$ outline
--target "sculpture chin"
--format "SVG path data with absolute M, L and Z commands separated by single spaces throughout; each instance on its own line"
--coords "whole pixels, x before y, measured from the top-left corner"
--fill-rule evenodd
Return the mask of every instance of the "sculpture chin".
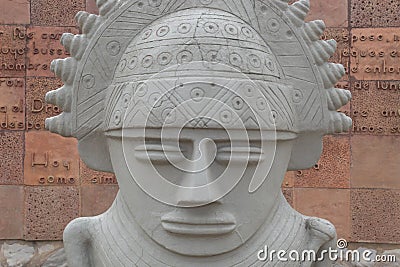
M 161 217 L 162 226 L 166 231 L 175 234 L 200 237 L 205 236 L 216 236 L 225 235 L 230 233 L 236 229 L 236 222 L 232 214 L 226 213 L 204 218 L 195 218 L 183 215 L 178 212 L 172 212 L 165 215 Z

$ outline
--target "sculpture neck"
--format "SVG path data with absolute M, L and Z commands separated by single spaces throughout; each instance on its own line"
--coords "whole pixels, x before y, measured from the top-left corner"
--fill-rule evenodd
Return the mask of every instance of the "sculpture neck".
M 231 266 L 242 263 L 244 267 L 256 264 L 261 266 L 268 263 L 258 261 L 257 255 L 259 251 L 267 246 L 269 248 L 277 251 L 282 250 L 287 250 L 300 249 L 304 247 L 308 240 L 304 217 L 291 208 L 281 193 L 279 195 L 271 212 L 264 224 L 248 241 L 238 248 L 230 252 L 219 255 L 207 257 L 193 257 L 176 254 L 162 247 L 152 240 L 140 227 L 136 222 L 132 212 L 129 208 L 121 193 L 119 193 L 113 205 L 108 212 L 102 215 L 101 226 L 104 237 L 110 245 L 110 246 L 102 252 L 108 254 L 107 259 L 116 255 L 123 266 L 129 266 L 134 261 L 141 261 L 152 266 L 187 266 L 195 264 L 197 266 L 208 266 L 211 264 L 221 266 Z M 137 255 L 135 258 L 131 255 Z M 113 244 L 116 239 L 117 243 Z

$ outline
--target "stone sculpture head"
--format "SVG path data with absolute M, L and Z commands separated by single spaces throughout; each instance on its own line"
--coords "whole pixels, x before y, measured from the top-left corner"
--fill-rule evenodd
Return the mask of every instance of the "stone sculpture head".
M 266 220 L 267 215 L 272 212 L 290 158 L 293 141 L 296 135 L 292 98 L 293 88 L 280 82 L 281 67 L 265 42 L 248 24 L 226 12 L 200 8 L 181 11 L 161 18 L 148 26 L 132 40 L 122 57 L 115 73 L 113 82 L 109 89 L 110 94 L 106 120 L 109 149 L 113 166 L 123 193 L 131 204 L 135 217 L 145 232 L 161 245 L 180 254 L 201 255 L 215 255 L 235 249 L 248 240 Z M 234 40 L 223 38 L 231 35 L 236 36 Z M 210 244 L 210 237 L 216 240 Z M 192 241 L 188 247 L 186 240 Z M 268 182 L 262 183 L 266 177 Z
M 62 41 L 75 57 L 52 64 L 53 69 L 67 83 L 64 87 L 47 95 L 47 101 L 63 106 L 64 114 L 45 122 L 49 130 L 68 136 L 73 135 L 80 140 L 80 153 L 84 161 L 94 169 L 114 172 L 118 180 L 120 191 L 137 223 L 150 238 L 160 245 L 176 253 L 193 256 L 210 256 L 232 251 L 245 243 L 272 216 L 277 206 L 282 180 L 287 170 L 305 169 L 315 164 L 321 154 L 321 139 L 324 134 L 343 131 L 350 127 L 352 120 L 335 111 L 350 100 L 349 92 L 333 88 L 333 84 L 343 75 L 343 67 L 325 62 L 336 48 L 333 42 L 317 41 L 316 36 L 324 26 L 319 21 L 313 24 L 296 26 L 300 11 L 307 7 L 307 1 L 299 1 L 289 13 L 289 20 L 285 21 L 273 8 L 261 3 L 260 10 L 266 11 L 266 19 L 258 22 L 206 5 L 197 5 L 167 14 L 160 14 L 139 30 L 135 28 L 127 29 L 130 35 L 117 38 L 121 31 L 108 25 L 100 37 L 87 26 L 88 48 L 82 52 L 80 44 L 84 38 L 65 34 Z M 84 30 L 92 15 L 81 13 L 78 18 Z M 78 75 L 67 75 L 78 65 Z M 101 56 L 96 50 L 107 52 Z M 311 54 L 305 47 L 309 45 Z

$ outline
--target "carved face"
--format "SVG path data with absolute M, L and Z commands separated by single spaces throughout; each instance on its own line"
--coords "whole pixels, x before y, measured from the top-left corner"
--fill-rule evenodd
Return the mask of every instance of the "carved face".
M 120 187 L 121 192 L 129 207 L 136 222 L 147 235 L 159 245 L 179 254 L 194 256 L 211 256 L 231 251 L 243 245 L 273 215 L 273 209 L 281 192 L 280 188 L 291 154 L 293 140 L 263 140 L 258 131 L 248 131 L 249 139 L 234 138 L 228 136 L 228 131 L 221 129 L 203 129 L 183 128 L 179 134 L 179 141 L 168 133 L 176 129 L 165 129 L 165 135 L 173 137 L 162 139 L 161 129 L 146 129 L 144 139 L 142 130 L 133 129 L 121 136 L 121 131 L 110 131 L 108 137 L 109 147 L 113 165 Z M 252 180 L 257 178 L 257 172 L 265 174 L 260 178 L 267 178 L 255 192 L 249 193 L 249 186 Z M 170 190 L 165 186 L 162 178 L 171 183 L 178 185 L 175 190 Z M 218 186 L 203 187 L 219 179 L 226 179 Z M 175 206 L 163 202 L 163 198 L 176 201 Z M 230 181 L 237 183 L 230 192 Z M 249 151 L 248 156 L 243 156 L 245 150 Z M 179 165 L 187 158 L 188 163 Z M 229 175 L 222 175 L 228 169 Z M 214 199 L 220 194 L 222 198 Z

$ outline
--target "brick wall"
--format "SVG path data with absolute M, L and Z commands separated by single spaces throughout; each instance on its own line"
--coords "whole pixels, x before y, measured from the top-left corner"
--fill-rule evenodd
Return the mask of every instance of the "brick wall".
M 295 208 L 306 215 L 319 216 L 330 220 L 336 225 L 339 237 L 345 238 L 349 241 L 376 244 L 391 244 L 400 248 L 400 62 L 400 34 L 400 1 L 379 0 L 311 0 L 312 9 L 308 19 L 324 19 L 328 28 L 323 38 L 337 39 L 339 49 L 331 61 L 344 64 L 348 73 L 337 86 L 350 89 L 353 94 L 352 103 L 341 110 L 353 118 L 355 124 L 351 133 L 325 137 L 323 155 L 317 165 L 309 170 L 288 173 L 283 186 L 285 195 Z M 61 240 L 64 227 L 69 221 L 80 216 L 87 216 L 103 213 L 111 203 L 118 189 L 114 177 L 110 174 L 89 170 L 79 158 L 75 140 L 61 137 L 44 131 L 44 119 L 60 113 L 60 108 L 44 103 L 44 93 L 59 87 L 62 83 L 49 70 L 50 60 L 69 56 L 58 41 L 63 32 L 79 33 L 74 20 L 75 13 L 80 10 L 96 12 L 94 0 L 69 0 L 62 1 L 46 0 L 0 0 L 0 212 L 0 240 Z

